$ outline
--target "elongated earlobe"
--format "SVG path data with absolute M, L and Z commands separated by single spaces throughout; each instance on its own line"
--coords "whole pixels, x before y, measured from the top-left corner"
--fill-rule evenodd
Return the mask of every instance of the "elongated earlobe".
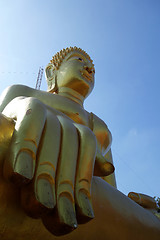
M 47 91 L 50 92 L 57 92 L 58 90 L 57 81 L 56 70 L 53 64 L 51 63 L 50 63 L 46 66 L 45 70 L 45 74 L 48 87 Z
M 49 84 L 48 87 L 47 91 L 51 93 L 54 93 L 52 92 L 57 93 L 58 93 L 58 90 L 57 77 L 55 73 L 53 80 L 50 82 L 50 86 Z

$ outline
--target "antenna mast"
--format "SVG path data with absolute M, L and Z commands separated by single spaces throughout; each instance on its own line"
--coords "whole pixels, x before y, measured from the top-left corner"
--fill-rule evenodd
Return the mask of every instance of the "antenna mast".
M 40 67 L 39 70 L 37 79 L 36 83 L 36 87 L 35 88 L 39 90 L 40 90 L 41 82 L 42 82 L 43 72 L 44 71 L 43 67 Z

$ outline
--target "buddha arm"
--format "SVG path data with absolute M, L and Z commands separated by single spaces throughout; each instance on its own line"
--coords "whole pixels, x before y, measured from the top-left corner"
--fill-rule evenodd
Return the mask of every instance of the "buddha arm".
M 66 221 L 65 224 L 68 226 L 67 231 L 72 231 L 77 224 L 74 208 L 74 197 L 76 195 L 76 203 L 79 207 L 79 215 L 83 218 L 91 219 L 94 215 L 92 208 L 90 194 L 90 189 L 96 151 L 96 138 L 92 131 L 87 127 L 73 122 L 69 117 L 59 111 L 52 108 L 52 102 L 54 102 L 54 95 L 23 86 L 13 86 L 4 91 L 1 98 L 1 110 L 4 115 L 15 120 L 15 130 L 13 134 L 11 143 L 8 150 L 4 156 L 5 158 L 3 166 L 3 171 L 5 179 L 14 180 L 14 183 L 23 185 L 25 189 L 22 194 L 23 198 L 22 204 L 27 213 L 33 216 L 37 216 L 42 205 L 47 208 L 48 204 L 51 209 L 57 204 L 58 209 L 61 222 Z M 68 199 L 71 210 L 69 213 L 68 208 L 62 208 L 59 199 L 65 200 Z M 53 190 L 49 195 L 40 193 L 48 191 L 44 184 L 39 184 L 45 181 L 44 176 L 47 176 L 47 186 Z M 25 183 L 30 183 L 34 176 L 34 185 L 32 189 L 25 188 Z M 31 197 L 29 208 L 25 205 L 29 193 Z M 55 185 L 59 189 L 56 204 Z M 68 195 L 62 198 L 61 192 L 67 192 Z M 43 223 L 48 226 L 48 218 L 46 217 Z M 72 151 L 68 151 L 71 145 L 73 147 Z M 38 183 L 40 191 L 36 191 Z M 35 212 L 34 202 L 38 210 Z M 37 154 L 37 149 L 40 149 L 40 154 Z M 50 172 L 49 165 L 53 166 Z M 62 188 L 63 183 L 68 183 Z M 76 168 L 76 160 L 79 160 Z M 49 150 L 45 152 L 46 146 Z M 60 161 L 58 155 L 62 157 Z M 58 160 L 62 164 L 57 164 Z M 69 164 L 70 167 L 64 167 Z M 53 198 L 50 201 L 50 195 Z M 66 218 L 66 215 L 72 215 Z M 75 188 L 71 187 L 75 184 Z M 47 200 L 43 198 L 47 196 Z M 69 200 L 68 196 L 72 196 Z M 74 189 L 76 192 L 74 196 Z M 70 161 L 68 164 L 68 158 Z M 53 230 L 53 227 L 49 228 Z M 51 134 L 53 132 L 56 134 Z M 76 174 L 76 183 L 75 181 Z

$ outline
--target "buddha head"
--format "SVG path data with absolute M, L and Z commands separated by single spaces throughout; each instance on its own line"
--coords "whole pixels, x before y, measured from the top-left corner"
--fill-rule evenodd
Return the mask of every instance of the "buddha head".
M 46 66 L 45 71 L 48 87 L 48 91 L 52 93 L 58 93 L 61 88 L 61 92 L 67 88 L 78 93 L 85 98 L 89 95 L 92 90 L 94 86 L 94 77 L 95 71 L 94 67 L 93 62 L 87 53 L 81 49 L 76 47 L 71 47 L 62 50 L 54 55 L 52 59 L 48 65 Z

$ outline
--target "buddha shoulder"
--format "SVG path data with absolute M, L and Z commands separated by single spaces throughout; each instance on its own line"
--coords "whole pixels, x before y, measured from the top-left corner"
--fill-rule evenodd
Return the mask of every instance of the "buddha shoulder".
M 52 100 L 53 96 L 53 94 L 43 91 L 31 88 L 27 86 L 23 85 L 13 85 L 11 86 L 10 86 L 4 90 L 0 97 L 0 111 L 4 111 L 3 110 L 7 104 L 15 98 L 18 97 L 22 96 L 27 97 L 33 97 L 39 100 L 45 104 L 46 104 L 47 100 L 49 102 Z
M 18 97 L 22 96 L 27 97 L 33 97 L 41 101 L 45 104 L 47 103 L 43 100 L 45 99 L 52 98 L 52 95 L 54 95 L 47 92 L 31 88 L 27 86 L 23 85 L 13 85 L 11 86 L 10 86 L 4 90 L 0 97 L 0 111 L 4 111 L 3 110 L 7 104 L 15 98 Z
M 0 111 L 4 111 L 3 110 L 7 104 L 15 98 L 21 96 L 27 96 L 28 93 L 31 92 L 32 89 L 26 86 L 22 85 L 14 85 L 7 87 L 2 93 L 0 97 Z

